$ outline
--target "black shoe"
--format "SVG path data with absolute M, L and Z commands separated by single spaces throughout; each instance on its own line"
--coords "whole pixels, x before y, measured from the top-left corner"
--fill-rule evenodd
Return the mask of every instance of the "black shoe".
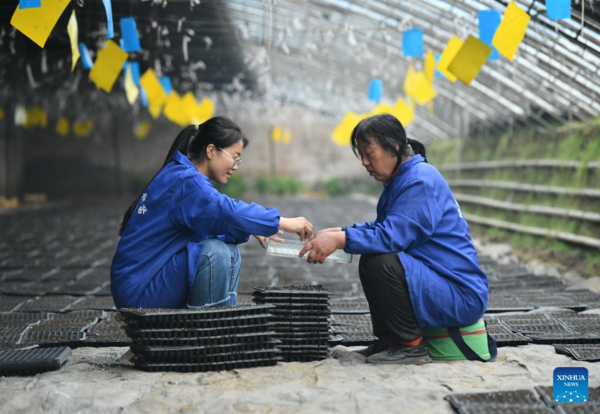
M 387 349 L 390 345 L 387 345 L 382 342 L 378 340 L 371 345 L 359 351 L 353 351 L 355 352 L 366 357 L 370 357 L 372 355 L 382 352 Z
M 373 364 L 388 364 L 411 365 L 420 365 L 432 362 L 425 345 L 422 343 L 416 346 L 393 345 L 381 352 L 372 355 L 367 358 L 366 362 Z

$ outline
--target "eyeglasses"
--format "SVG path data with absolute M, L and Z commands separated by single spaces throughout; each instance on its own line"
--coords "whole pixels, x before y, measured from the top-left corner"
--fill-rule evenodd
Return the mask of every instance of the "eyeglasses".
M 231 168 L 234 169 L 239 166 L 242 162 L 242 160 L 240 157 L 236 157 L 226 151 L 221 148 L 217 147 L 218 150 L 222 151 L 234 159 L 234 163 Z

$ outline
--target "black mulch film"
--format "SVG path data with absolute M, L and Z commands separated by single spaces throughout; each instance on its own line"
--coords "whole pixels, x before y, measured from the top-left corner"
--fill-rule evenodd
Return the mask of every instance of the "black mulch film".
M 51 348 L 37 348 L 14 350 L 0 350 L 0 376 L 34 375 L 40 373 L 59 369 L 69 358 L 72 350 L 68 347 L 53 347 Z

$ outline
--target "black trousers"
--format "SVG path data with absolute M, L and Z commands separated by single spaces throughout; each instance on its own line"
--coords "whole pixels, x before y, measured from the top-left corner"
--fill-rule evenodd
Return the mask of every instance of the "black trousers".
M 409 295 L 404 269 L 396 253 L 376 254 L 362 255 L 360 259 L 359 268 L 360 279 L 370 308 L 374 335 L 384 342 L 393 341 L 411 341 L 421 336 L 421 331 L 416 320 Z

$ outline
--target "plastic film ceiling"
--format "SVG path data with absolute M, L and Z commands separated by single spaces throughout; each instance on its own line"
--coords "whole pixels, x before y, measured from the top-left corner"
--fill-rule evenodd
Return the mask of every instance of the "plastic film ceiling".
M 423 58 L 404 58 L 402 52 L 402 34 L 406 29 L 421 28 L 424 32 L 424 49 L 441 54 L 452 35 L 465 39 L 469 34 L 478 37 L 478 10 L 490 9 L 505 11 L 508 1 L 476 0 L 369 0 L 355 1 L 333 0 L 112 0 L 115 20 L 128 16 L 136 17 L 144 51 L 139 57 L 143 69 L 150 67 L 171 77 L 181 94 L 189 89 L 201 93 L 213 91 L 279 105 L 289 103 L 330 116 L 334 123 L 339 122 L 347 111 L 368 112 L 374 105 L 367 101 L 369 82 L 375 78 L 384 80 L 384 102 L 393 103 L 403 95 L 402 86 L 410 64 L 418 70 L 423 67 Z M 547 17 L 545 1 L 516 1 L 532 18 L 513 63 L 504 58 L 487 62 L 471 86 L 436 78 L 433 85 L 437 93 L 432 114 L 427 107 L 418 107 L 409 133 L 426 141 L 449 138 L 468 133 L 484 134 L 517 126 L 533 124 L 541 128 L 573 121 L 586 121 L 600 114 L 600 1 L 572 2 L 572 19 L 553 21 Z M 8 23 L 18 1 L 10 0 L 0 6 L 2 17 L 0 73 L 4 98 L 15 96 L 16 102 L 71 97 L 83 102 L 112 100 L 124 105 L 123 94 L 105 96 L 90 85 L 78 68 L 72 75 L 68 70 L 68 39 L 65 33 L 67 16 L 62 17 L 45 49 L 40 49 L 11 28 Z M 93 50 L 99 48 L 105 38 L 104 12 L 100 1 L 76 0 L 81 39 Z M 189 35 L 189 58 L 184 60 L 181 41 Z M 55 106 L 61 110 L 67 105 L 82 110 L 87 103 L 72 105 L 58 99 Z M 51 68 L 39 71 L 45 65 Z

